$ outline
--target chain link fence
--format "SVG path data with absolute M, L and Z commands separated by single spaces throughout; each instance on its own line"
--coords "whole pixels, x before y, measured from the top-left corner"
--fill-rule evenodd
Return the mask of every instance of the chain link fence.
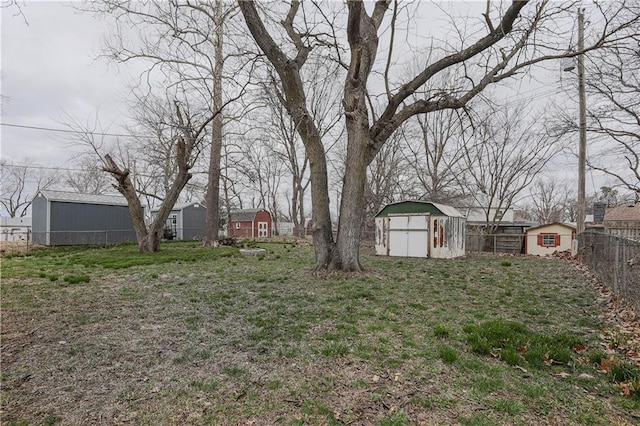
M 33 245 L 31 241 L 32 237 L 30 226 L 6 226 L 2 225 L 0 228 L 0 254 L 17 254 L 29 252 Z
M 640 311 L 640 241 L 621 237 L 592 230 L 587 230 L 579 236 L 579 248 L 578 255 L 581 261 L 609 288 L 617 295 Z
M 132 242 L 136 242 L 136 235 L 134 231 L 130 230 L 94 230 L 72 231 L 68 230 L 64 231 L 56 231 L 44 232 L 32 231 L 32 241 L 37 244 L 51 246 L 99 245 L 106 245 Z

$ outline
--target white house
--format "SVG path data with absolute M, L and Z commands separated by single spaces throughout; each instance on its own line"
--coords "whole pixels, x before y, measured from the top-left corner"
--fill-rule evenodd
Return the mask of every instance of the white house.
M 0 241 L 26 241 L 28 237 L 28 233 L 32 225 L 32 217 L 19 217 L 15 218 L 7 217 L 0 217 Z
M 511 223 L 515 222 L 515 212 L 512 207 L 506 208 L 500 200 L 490 200 L 489 197 L 479 193 L 478 196 L 464 202 L 456 207 L 465 218 L 468 225 L 485 225 L 487 222 L 487 212 L 491 221 L 506 223 Z

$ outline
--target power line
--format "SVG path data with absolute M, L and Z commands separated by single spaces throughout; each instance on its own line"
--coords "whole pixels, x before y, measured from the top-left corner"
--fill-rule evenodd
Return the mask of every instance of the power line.
M 84 172 L 89 169 L 83 168 L 77 168 L 58 166 L 45 166 L 24 164 L 2 164 L 2 168 L 23 168 L 43 170 L 64 171 L 72 171 Z M 203 174 L 208 173 L 203 169 L 191 169 L 193 174 Z M 152 175 L 140 172 L 137 172 L 136 175 L 139 176 L 152 178 L 158 175 Z M 105 170 L 99 169 L 100 172 Z
M 23 125 L 16 124 L 10 123 L 0 123 L 0 127 L 1 126 L 26 129 L 33 130 L 48 131 L 55 132 L 73 134 L 89 134 L 93 135 L 104 136 L 140 138 L 152 138 L 149 136 L 144 136 L 128 134 L 106 133 L 90 131 L 85 131 L 66 129 L 55 128 L 35 126 Z

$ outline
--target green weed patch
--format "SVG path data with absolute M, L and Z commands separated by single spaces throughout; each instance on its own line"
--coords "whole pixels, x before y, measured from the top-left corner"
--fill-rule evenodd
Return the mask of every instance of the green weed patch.
M 467 341 L 473 352 L 483 355 L 495 355 L 511 366 L 517 365 L 541 368 L 555 364 L 567 365 L 571 362 L 574 348 L 578 345 L 585 344 L 583 338 L 565 333 L 550 335 L 529 331 L 523 324 L 514 321 L 495 320 L 485 322 L 479 325 L 467 325 L 463 329 L 467 336 Z
M 70 284 L 75 284 L 83 282 L 88 283 L 89 283 L 91 279 L 90 276 L 86 275 L 70 275 L 64 277 L 64 281 Z
M 104 247 L 57 247 L 40 249 L 24 256 L 2 260 L 3 278 L 17 278 L 34 276 L 35 270 L 40 278 L 48 277 L 53 281 L 58 280 L 57 275 L 61 274 L 65 275 L 76 271 L 80 268 L 88 269 L 101 268 L 113 270 L 125 269 L 140 266 L 147 266 L 160 265 L 168 263 L 186 264 L 206 260 L 211 260 L 237 256 L 239 250 L 229 247 L 222 247 L 214 249 L 201 247 L 200 242 L 175 242 L 162 244 L 161 251 L 154 253 L 140 253 L 137 246 L 132 244 Z M 53 270 L 57 273 L 51 273 L 43 272 Z

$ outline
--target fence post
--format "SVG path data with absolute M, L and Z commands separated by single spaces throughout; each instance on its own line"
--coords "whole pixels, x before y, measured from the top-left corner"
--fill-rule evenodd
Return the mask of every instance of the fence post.
M 622 249 L 621 270 L 622 268 L 621 275 L 621 280 L 625 289 L 625 293 L 628 290 L 634 290 L 632 289 L 628 289 L 627 286 L 626 272 L 627 260 L 627 253 L 625 241 L 626 240 L 622 239 L 620 241 L 622 245 Z
M 495 233 L 493 236 L 493 253 L 496 254 L 497 252 L 497 237 Z
M 592 251 L 591 249 L 592 255 L 592 269 L 595 273 L 596 269 L 596 251 L 598 242 L 600 238 L 597 237 L 593 238 L 591 245 Z
M 614 288 L 614 292 L 615 294 L 619 294 L 618 279 L 618 275 L 619 253 L 619 240 L 615 239 L 615 252 L 614 257 L 613 274 Z

